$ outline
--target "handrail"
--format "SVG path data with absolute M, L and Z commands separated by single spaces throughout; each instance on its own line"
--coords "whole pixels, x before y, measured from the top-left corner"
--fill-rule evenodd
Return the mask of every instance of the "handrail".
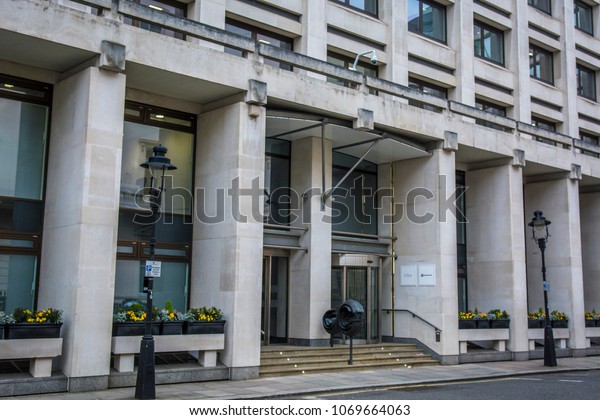
M 436 334 L 442 332 L 442 330 L 430 322 L 426 320 L 420 316 L 409 310 L 405 309 L 382 309 L 382 311 L 386 311 L 387 313 L 394 312 L 405 312 L 409 313 L 414 317 L 412 318 L 417 318 L 434 328 L 436 332 Z

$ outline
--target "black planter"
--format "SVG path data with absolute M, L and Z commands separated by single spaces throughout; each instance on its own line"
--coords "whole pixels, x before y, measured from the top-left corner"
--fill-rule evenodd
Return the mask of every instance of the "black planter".
M 504 329 L 509 328 L 510 319 L 497 319 L 495 320 L 490 320 L 490 328 L 497 329 Z
M 489 329 L 490 327 L 490 321 L 488 320 L 477 320 L 477 329 Z
M 12 324 L 5 324 L 4 331 L 5 339 L 19 339 L 42 338 L 60 338 L 60 331 L 62 324 L 28 323 L 14 323 Z
M 585 327 L 596 327 L 597 320 L 585 320 Z
M 528 328 L 544 328 L 545 324 L 545 320 L 541 319 L 528 319 Z
M 113 323 L 112 336 L 143 336 L 145 332 L 145 322 L 123 322 L 121 323 Z M 160 322 L 152 322 L 152 335 L 160 335 Z
M 568 320 L 552 320 L 551 322 L 552 328 L 568 328 Z
M 221 320 L 219 321 L 185 321 L 183 327 L 183 334 L 220 334 L 224 333 L 225 320 Z
M 183 327 L 184 321 L 161 321 L 160 332 L 161 335 L 181 335 L 183 332 Z
M 464 320 L 460 319 L 459 320 L 459 329 L 476 329 L 477 327 L 477 320 L 471 319 Z
M 5 334 L 5 326 L 4 324 L 0 324 L 0 339 L 3 339 Z

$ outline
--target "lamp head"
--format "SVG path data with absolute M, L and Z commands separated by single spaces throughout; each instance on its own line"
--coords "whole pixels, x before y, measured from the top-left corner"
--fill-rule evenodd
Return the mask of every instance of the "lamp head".
M 162 172 L 163 175 L 165 171 L 178 169 L 177 167 L 171 164 L 170 159 L 166 157 L 167 148 L 161 145 L 153 146 L 153 155 L 149 158 L 147 162 L 141 164 L 140 166 L 146 169 L 149 169 L 152 175 L 155 176 L 155 172 L 158 171 Z
M 541 239 L 546 240 L 549 236 L 548 225 L 552 223 L 543 216 L 543 212 L 539 210 L 535 210 L 533 219 L 528 224 L 532 229 L 533 239 L 537 241 Z

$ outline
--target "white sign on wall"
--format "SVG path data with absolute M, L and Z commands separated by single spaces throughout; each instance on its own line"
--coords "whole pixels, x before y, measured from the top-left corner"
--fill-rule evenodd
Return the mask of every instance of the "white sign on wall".
M 417 277 L 419 286 L 436 286 L 435 265 L 433 264 L 424 264 L 418 266 Z
M 417 265 L 401 265 L 400 268 L 400 286 L 417 286 Z

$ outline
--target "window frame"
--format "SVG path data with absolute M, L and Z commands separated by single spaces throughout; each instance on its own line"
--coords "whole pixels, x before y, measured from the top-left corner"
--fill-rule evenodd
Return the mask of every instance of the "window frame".
M 600 145 L 600 136 L 596 135 L 580 130 L 579 132 L 579 136 L 580 140 L 586 143 L 598 146 Z M 585 150 L 582 150 L 582 154 L 598 158 L 600 155 L 596 153 Z
M 337 4 L 343 5 L 343 6 L 348 8 L 377 18 L 378 17 L 379 5 L 379 0 L 373 0 L 375 3 L 374 8 L 375 6 L 375 12 L 371 12 L 365 9 L 355 6 L 354 6 L 349 3 L 353 0 L 330 0 Z
M 155 23 L 144 21 L 126 16 L 123 21 L 125 24 L 143 29 L 176 39 L 185 40 L 186 38 L 185 34 L 181 32 L 161 26 Z M 187 4 L 174 0 L 150 0 L 154 2 L 161 3 L 165 6 L 169 6 L 182 11 L 182 16 L 179 16 L 168 11 L 151 7 L 151 5 L 142 4 L 145 0 L 130 0 L 134 3 L 139 4 L 170 15 L 182 18 L 187 18 Z M 144 27 L 144 25 L 156 26 L 161 29 L 159 32 L 153 31 L 149 28 Z
M 575 28 L 579 30 L 592 36 L 594 36 L 594 31 L 593 6 L 590 5 L 584 2 L 579 0 L 574 0 L 574 24 Z M 582 26 L 580 17 L 578 13 L 580 9 L 588 10 L 589 16 L 590 26 L 589 29 Z
M 535 44 L 529 44 L 530 77 L 534 79 L 554 86 L 554 53 L 546 49 Z M 541 71 L 542 67 L 540 64 L 540 75 L 538 76 L 535 71 L 532 72 L 536 65 L 535 63 L 537 55 L 545 55 L 550 57 L 551 66 L 550 67 L 550 80 L 548 80 L 542 76 L 543 72 Z
M 507 110 L 504 106 L 491 102 L 477 98 L 476 97 L 475 106 L 477 109 L 497 116 L 506 118 L 507 114 Z M 507 131 L 507 128 L 487 121 L 480 120 L 476 120 L 476 124 L 490 128 L 502 131 Z M 494 112 L 490 110 L 495 110 L 500 112 Z
M 540 4 L 541 3 L 546 1 L 542 0 L 528 0 L 528 5 L 529 5 L 538 10 L 542 12 L 551 16 L 552 14 L 552 0 L 547 0 L 547 8 Z
M 577 87 L 577 92 L 578 96 L 591 100 L 595 102 L 597 101 L 597 90 L 596 75 L 596 71 L 588 67 L 581 64 L 577 63 L 576 67 Z M 588 73 L 591 77 L 593 84 L 593 91 L 591 95 L 585 94 L 581 78 L 581 73 L 583 72 Z
M 480 21 L 475 20 L 473 26 L 475 31 L 478 26 L 482 34 L 479 51 L 478 52 L 475 43 L 475 36 L 474 39 L 474 50 L 475 56 L 481 59 L 498 65 L 505 66 L 505 57 L 504 32 L 502 30 L 486 24 Z M 500 61 L 493 59 L 495 58 L 485 56 L 485 33 L 486 31 L 493 35 L 499 36 L 501 46 L 500 47 Z
M 419 31 L 411 29 L 410 21 L 408 21 L 408 31 L 414 33 L 418 34 L 427 38 L 447 45 L 448 37 L 447 10 L 446 6 L 430 0 L 409 0 L 409 1 L 414 1 L 418 3 L 419 9 L 418 23 Z M 423 28 L 423 4 L 430 6 L 430 7 L 439 11 L 443 11 L 444 18 L 443 39 L 438 38 L 424 33 Z

